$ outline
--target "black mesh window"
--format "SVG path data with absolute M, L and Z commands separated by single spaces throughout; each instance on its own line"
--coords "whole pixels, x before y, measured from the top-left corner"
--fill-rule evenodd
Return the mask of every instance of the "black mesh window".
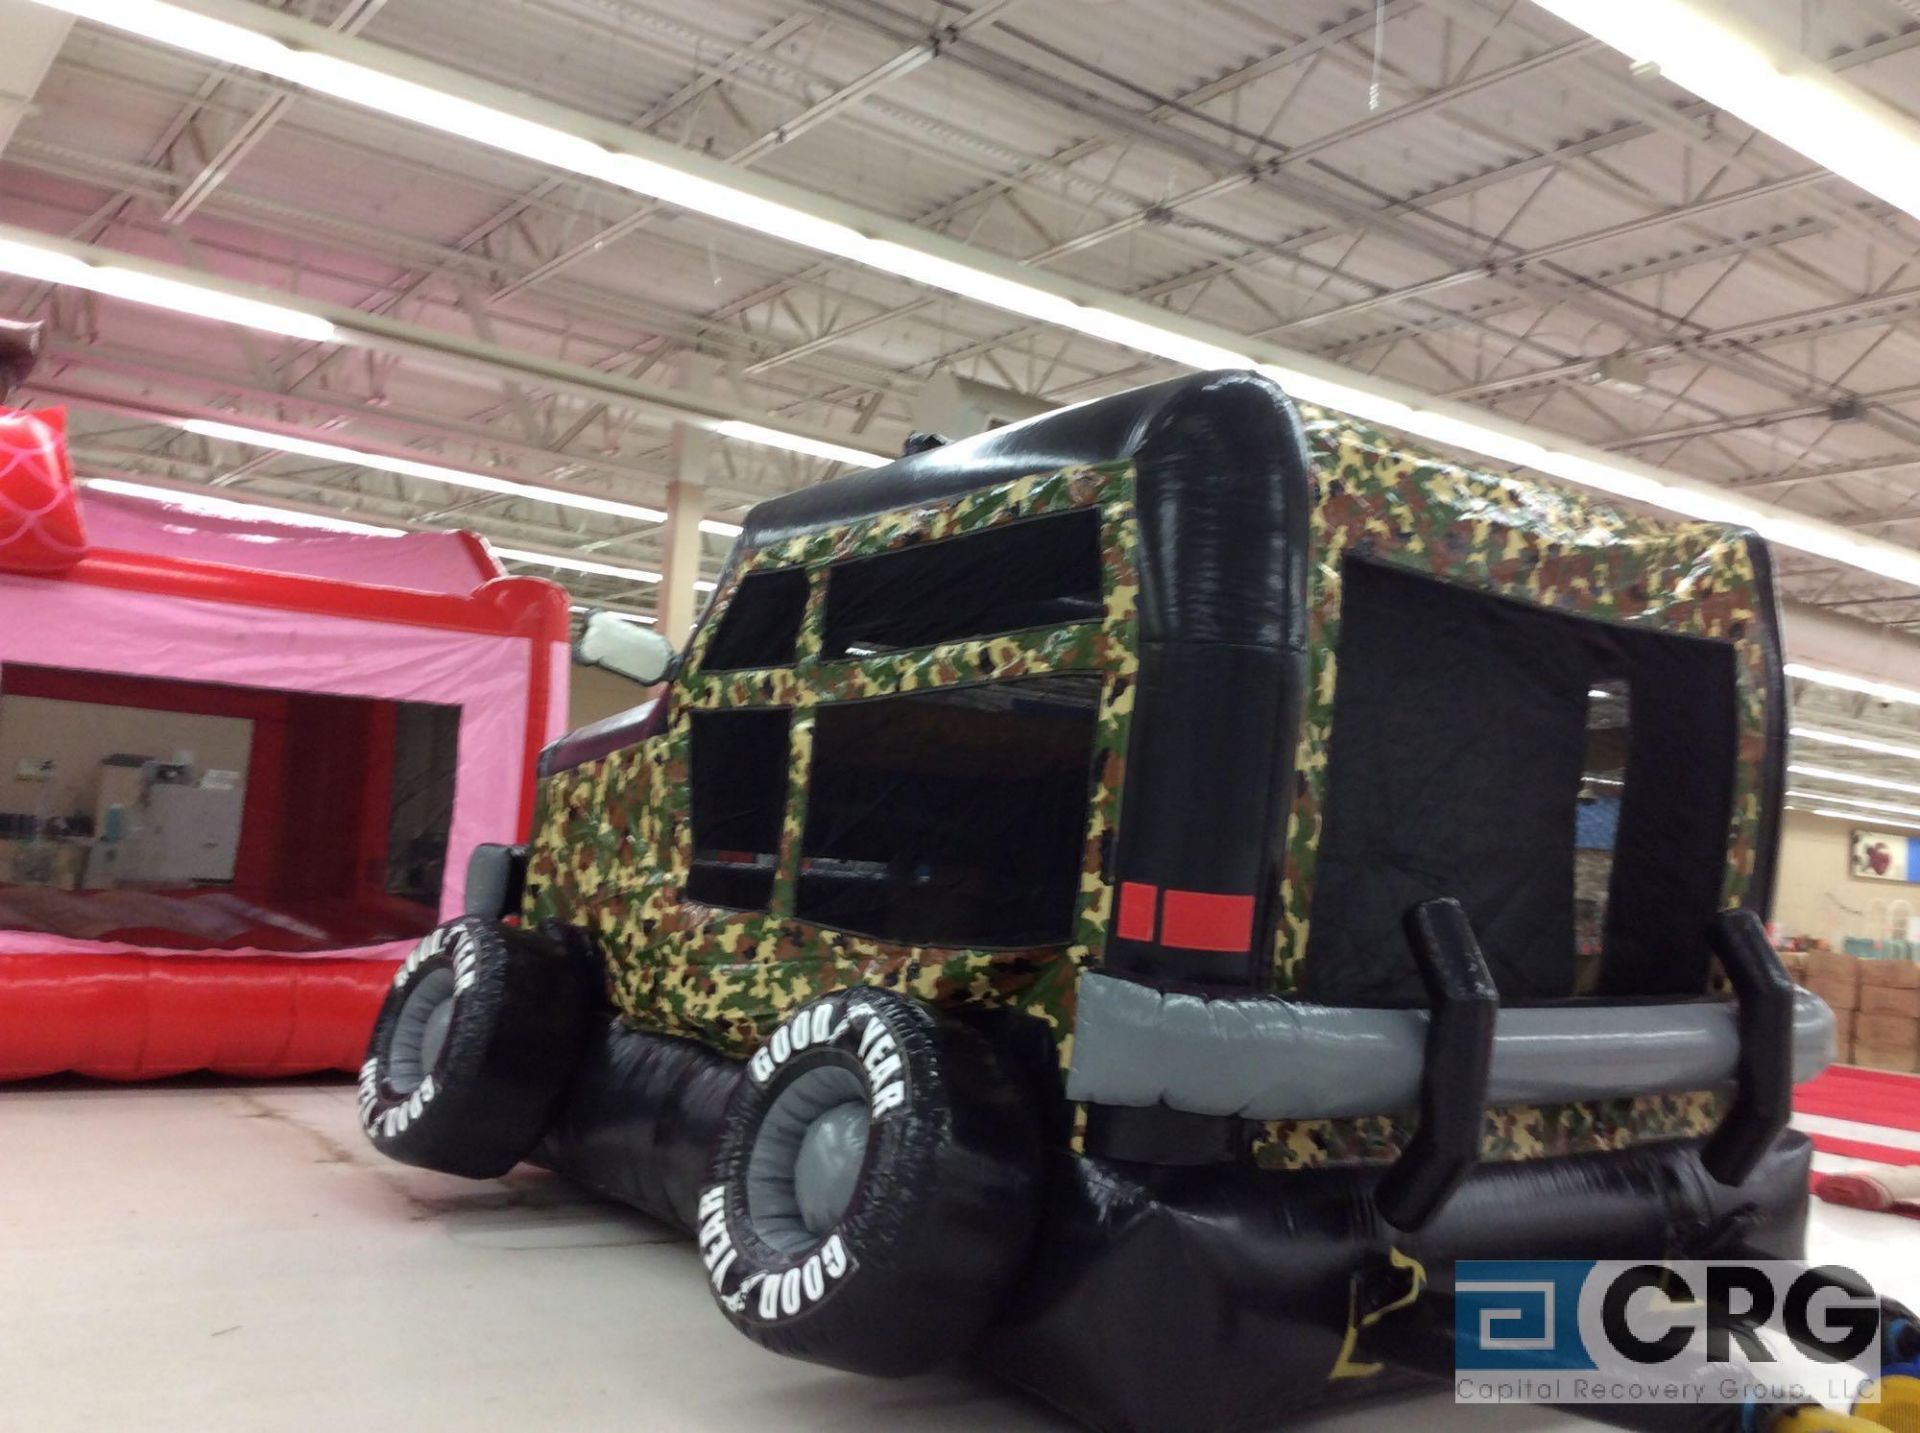
M 769 903 L 778 853 L 787 783 L 790 714 L 787 710 L 695 712 L 691 718 L 691 806 L 694 852 L 685 894 L 690 901 L 740 909 L 765 909 Z
M 1335 1003 L 1426 1003 L 1400 922 L 1412 904 L 1434 897 L 1458 898 L 1469 915 L 1504 1000 L 1515 1003 L 1571 997 L 1698 995 L 1706 988 L 1706 934 L 1724 878 L 1737 729 L 1732 645 L 1581 619 L 1362 561 L 1345 563 L 1331 748 L 1307 961 L 1308 993 Z M 1595 811 L 1602 792 L 1619 802 L 1604 854 Z M 1602 854 L 1583 874 L 1578 852 Z
M 1085 833 L 1098 685 L 1092 677 L 1059 676 L 818 708 L 796 916 L 822 924 L 889 940 L 991 948 L 1060 943 L 1070 939 Z
M 916 646 L 1101 619 L 1100 513 L 1087 510 L 1015 523 L 969 535 L 839 564 L 829 571 L 823 654 L 828 659 L 868 656 Z
M 808 578 L 803 567 L 753 573 L 743 578 L 715 632 L 702 665 L 704 672 L 792 665 L 808 594 Z

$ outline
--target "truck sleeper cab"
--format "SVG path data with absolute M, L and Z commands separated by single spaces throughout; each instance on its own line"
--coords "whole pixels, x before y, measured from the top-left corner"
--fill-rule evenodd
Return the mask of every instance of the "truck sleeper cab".
M 468 917 L 430 938 L 398 977 L 363 1069 L 362 1110 L 373 1142 L 399 1158 L 483 1177 L 530 1157 L 693 1232 L 725 1316 L 763 1346 L 853 1370 L 894 1375 L 969 1356 L 1102 1428 L 1226 1429 L 1436 1370 L 1451 1264 L 1459 1258 L 1799 1255 L 1809 1147 L 1785 1129 L 1790 1089 L 1830 1057 L 1832 1015 L 1788 982 L 1764 936 L 1783 771 L 1785 699 L 1767 553 L 1751 533 L 1654 521 L 1404 450 L 1346 416 L 1296 408 L 1261 376 L 1220 372 L 1095 401 L 758 505 L 662 698 L 550 747 L 528 847 L 478 859 Z

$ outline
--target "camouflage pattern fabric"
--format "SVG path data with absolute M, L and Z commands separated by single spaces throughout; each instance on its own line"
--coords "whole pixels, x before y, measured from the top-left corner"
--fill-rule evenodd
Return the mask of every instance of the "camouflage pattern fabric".
M 1730 641 L 1736 649 L 1740 732 L 1722 904 L 1737 904 L 1753 875 L 1766 735 L 1764 652 L 1754 627 L 1761 597 L 1747 534 L 1722 525 L 1658 521 L 1632 516 L 1569 490 L 1528 478 L 1478 473 L 1421 452 L 1347 416 L 1301 405 L 1315 488 L 1308 607 L 1309 685 L 1295 759 L 1296 795 L 1289 814 L 1273 958 L 1273 989 L 1285 994 L 1302 988 L 1319 837 L 1325 805 L 1339 639 L 1342 559 L 1356 556 L 1570 615 Z
M 1114 904 L 1110 857 L 1119 814 L 1137 667 L 1138 539 L 1132 466 L 1123 462 L 1039 475 L 734 554 L 674 685 L 669 726 L 660 736 L 540 784 L 524 916 L 579 925 L 599 941 L 618 1006 L 635 1026 L 695 1038 L 732 1055 L 748 1054 L 790 1009 L 829 989 L 875 984 L 937 1003 L 1010 1007 L 1040 1018 L 1054 1034 L 1063 1066 L 1069 1063 L 1077 975 L 1103 953 Z M 1752 631 L 1760 595 L 1746 535 L 1721 526 L 1645 521 L 1525 478 L 1484 475 L 1408 449 L 1351 418 L 1302 407 L 1315 484 L 1308 620 L 1310 682 L 1298 744 L 1272 964 L 1272 987 L 1283 994 L 1301 988 L 1336 687 L 1342 559 L 1353 554 L 1569 614 L 1727 640 L 1736 646 L 1741 728 L 1723 900 L 1736 903 L 1753 871 L 1765 740 L 1764 657 Z M 878 941 L 793 919 L 816 709 L 820 704 L 1069 672 L 1096 673 L 1101 683 L 1080 894 L 1071 944 L 1022 950 L 939 949 Z M 857 660 L 822 660 L 826 589 L 832 564 L 1084 507 L 1101 512 L 1105 610 L 1102 621 L 947 643 Z M 682 895 L 693 858 L 688 784 L 694 712 L 769 708 L 790 710 L 789 793 L 768 909 L 748 912 L 690 904 Z M 1704 1093 L 1489 1111 L 1482 1158 L 1528 1160 L 1708 1133 L 1723 1113 L 1719 1097 Z M 703 657 L 740 581 L 750 573 L 804 567 L 809 594 L 791 664 L 705 674 Z M 1403 1120 L 1380 1118 L 1269 1122 L 1256 1133 L 1254 1162 L 1283 1169 L 1396 1159 L 1411 1130 Z M 1075 1108 L 1072 1144 L 1081 1147 L 1087 1112 Z
M 1718 1126 L 1725 1105 L 1718 1093 L 1701 1092 L 1487 1110 L 1483 1128 L 1480 1158 L 1486 1162 L 1511 1162 L 1624 1149 L 1641 1143 L 1705 1136 Z M 1390 1162 L 1400 1157 L 1418 1121 L 1378 1115 L 1359 1119 L 1270 1121 L 1257 1129 L 1251 1157 L 1260 1168 L 1287 1170 Z
M 875 985 L 944 1005 L 1013 1006 L 1044 1021 L 1068 1058 L 1077 972 L 1103 950 L 1114 901 L 1109 860 L 1120 804 L 1137 663 L 1137 526 L 1131 465 L 1115 464 L 1039 475 L 752 550 L 731 564 L 674 684 L 668 729 L 655 738 L 541 783 L 530 855 L 526 919 L 558 919 L 592 932 L 608 964 L 615 1003 L 637 1027 L 696 1038 L 723 1052 L 746 1055 L 792 1009 L 827 990 Z M 896 944 L 794 919 L 815 712 L 820 704 L 1069 672 L 1092 673 L 1100 679 L 1085 851 L 1071 944 L 1019 950 L 977 950 Z M 1104 612 L 1100 621 L 934 645 L 855 661 L 821 659 L 829 565 L 1083 507 L 1101 514 Z M 688 903 L 682 895 L 693 858 L 689 789 L 692 718 L 696 711 L 790 709 L 789 786 L 771 898 L 766 911 L 739 911 Z M 704 654 L 740 580 L 753 573 L 797 566 L 808 570 L 809 595 L 792 664 L 748 671 L 703 672 Z

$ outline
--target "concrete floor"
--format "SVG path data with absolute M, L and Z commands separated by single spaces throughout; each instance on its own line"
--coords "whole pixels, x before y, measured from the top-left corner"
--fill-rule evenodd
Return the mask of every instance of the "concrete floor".
M 36 1433 L 290 1433 L 339 1428 L 361 1433 L 702 1430 L 940 1433 L 958 1429 L 1063 1430 L 1069 1425 L 1021 1396 L 986 1382 L 951 1376 L 883 1384 L 766 1355 L 729 1331 L 711 1305 L 694 1252 L 662 1227 L 532 1170 L 480 1184 L 405 1169 L 377 1158 L 357 1133 L 352 1087 L 342 1084 L 248 1087 L 174 1085 L 156 1087 L 46 1086 L 0 1093 L 0 1428 Z M 1816 1253 L 1869 1270 L 1912 1300 L 1920 1277 L 1889 1278 L 1890 1261 L 1920 1275 L 1920 1224 L 1816 1205 Z M 1458 1409 L 1437 1398 L 1349 1412 L 1306 1425 L 1325 1433 L 1420 1426 L 1429 1433 L 1531 1433 L 1592 1426 L 1525 1409 Z

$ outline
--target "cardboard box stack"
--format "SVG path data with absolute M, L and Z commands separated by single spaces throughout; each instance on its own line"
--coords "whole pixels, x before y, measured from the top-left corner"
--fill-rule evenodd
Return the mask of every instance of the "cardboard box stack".
M 1905 1072 L 1920 1072 L 1920 962 L 1908 959 L 1859 957 L 1817 946 L 1807 951 L 1782 951 L 1782 961 L 1795 980 L 1818 996 L 1833 1010 L 1836 1020 L 1836 1058 L 1839 1062 Z
M 1857 1034 L 1857 1011 L 1860 1005 L 1861 967 L 1867 963 L 1853 956 L 1829 950 L 1814 950 L 1805 955 L 1805 974 L 1801 982 L 1833 1010 L 1836 1020 L 1836 1060 L 1843 1063 L 1855 1062 Z
M 1920 963 L 1905 960 L 1875 959 L 1859 961 L 1858 1008 L 1854 1031 L 1853 1063 L 1877 1068 L 1913 1072 L 1920 1071 Z

